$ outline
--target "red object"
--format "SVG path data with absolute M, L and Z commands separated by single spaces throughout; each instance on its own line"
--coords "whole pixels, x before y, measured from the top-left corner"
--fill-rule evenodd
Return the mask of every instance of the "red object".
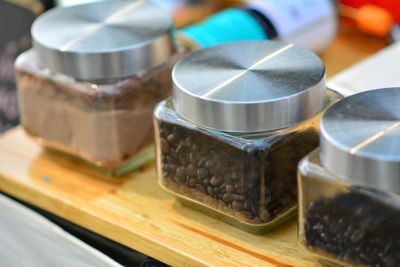
M 383 8 L 390 12 L 395 22 L 400 23 L 400 0 L 340 0 L 341 3 L 347 6 L 356 7 L 354 8 L 359 8 L 367 4 L 370 4 L 378 6 Z

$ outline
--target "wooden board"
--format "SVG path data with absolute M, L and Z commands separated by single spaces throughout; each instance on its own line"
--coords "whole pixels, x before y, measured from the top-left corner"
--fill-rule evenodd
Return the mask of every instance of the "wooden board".
M 316 261 L 299 248 L 297 241 L 297 227 L 295 219 L 268 234 L 261 236 L 249 234 L 197 212 L 182 206 L 169 195 L 161 190 L 157 183 L 154 166 L 150 164 L 140 171 L 119 179 L 106 178 L 92 170 L 85 168 L 79 161 L 44 151 L 25 136 L 21 128 L 15 128 L 0 137 L 0 190 L 46 210 L 166 263 L 175 266 L 319 266 Z M 384 46 L 383 40 L 357 34 L 355 39 L 349 35 L 346 28 L 342 28 L 339 37 L 330 50 L 323 56 L 330 74 L 350 65 Z

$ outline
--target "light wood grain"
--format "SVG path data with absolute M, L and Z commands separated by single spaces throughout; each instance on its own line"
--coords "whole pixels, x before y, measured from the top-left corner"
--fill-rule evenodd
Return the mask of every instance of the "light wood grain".
M 169 195 L 161 190 L 158 186 L 153 164 L 149 164 L 142 171 L 134 173 L 121 179 L 106 178 L 81 166 L 80 161 L 45 151 L 26 137 L 21 128 L 15 128 L 0 138 L 0 189 L 6 192 L 128 246 L 175 266 L 201 265 L 226 266 L 315 266 L 315 262 L 301 251 L 296 242 L 296 225 L 293 221 L 271 233 L 263 236 L 257 236 L 249 234 L 180 205 Z
M 44 151 L 25 136 L 21 128 L 16 128 L 0 137 L 0 190 L 30 203 L 157 259 L 173 266 L 319 266 L 317 262 L 300 249 L 297 243 L 297 228 L 295 219 L 268 234 L 261 236 L 249 234 L 197 212 L 182 206 L 169 195 L 161 190 L 158 185 L 153 164 L 147 165 L 143 170 L 118 179 L 107 178 L 82 165 L 81 161 Z M 367 56 L 385 45 L 384 40 L 358 34 L 349 27 L 342 27 L 338 38 L 331 48 L 323 57 L 330 75 Z

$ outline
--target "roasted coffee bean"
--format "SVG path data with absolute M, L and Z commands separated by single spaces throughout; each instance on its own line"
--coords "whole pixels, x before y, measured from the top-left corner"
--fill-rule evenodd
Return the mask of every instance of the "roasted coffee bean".
M 205 162 L 209 159 L 206 157 L 202 157 L 199 161 L 197 166 L 202 167 L 206 166 L 205 165 Z
M 240 172 L 233 172 L 231 176 L 233 180 L 238 181 L 241 177 Z
M 225 202 L 230 202 L 234 199 L 233 198 L 232 194 L 228 193 L 225 193 L 223 196 L 222 200 Z
M 180 143 L 176 149 L 176 153 L 179 154 L 180 154 L 184 151 L 185 147 L 184 143 Z
M 198 155 L 195 153 L 191 152 L 189 155 L 189 159 L 190 163 L 195 165 L 198 161 L 199 159 Z
M 188 186 L 190 187 L 194 187 L 196 184 L 196 179 L 194 178 L 190 178 L 188 182 Z
M 203 168 L 197 170 L 197 175 L 198 179 L 203 179 L 209 175 L 209 171 L 207 169 Z
M 234 200 L 232 203 L 232 207 L 237 210 L 241 210 L 243 207 L 243 203 L 239 201 Z
M 193 143 L 191 147 L 192 151 L 196 152 L 199 151 L 200 147 L 198 146 L 200 145 L 194 144 Z
M 210 168 L 212 168 L 215 164 L 216 163 L 212 160 L 207 160 L 205 163 L 205 167 Z
M 245 194 L 246 190 L 243 184 L 241 183 L 237 184 L 235 186 L 235 191 L 239 194 Z
M 195 187 L 196 189 L 203 193 L 207 192 L 206 191 L 203 185 L 199 184 L 196 184 Z
M 207 187 L 207 192 L 209 195 L 213 195 L 214 193 L 213 188 L 210 186 Z
M 222 190 L 218 187 L 214 187 L 213 189 L 215 194 L 219 194 L 221 191 Z
M 237 201 L 241 201 L 241 202 L 245 200 L 247 198 L 243 195 L 233 194 L 233 199 Z
M 211 185 L 216 186 L 222 185 L 221 184 L 223 180 L 223 177 L 220 175 L 214 175 L 211 179 L 210 181 Z
M 185 169 L 184 167 L 180 167 L 176 169 L 176 176 L 179 178 L 184 178 L 186 175 Z
M 187 175 L 192 176 L 190 177 L 195 177 L 197 174 L 197 169 L 193 164 L 189 164 L 186 168 L 186 171 Z
M 174 134 L 170 134 L 167 136 L 167 140 L 170 142 L 175 142 L 178 138 L 178 136 L 177 135 L 173 133 Z
M 252 214 L 251 213 L 246 211 L 243 211 L 241 212 L 242 216 L 243 216 L 248 219 L 251 219 L 252 218 Z
M 167 141 L 168 140 L 166 140 L 163 138 L 160 139 L 160 144 L 162 152 L 167 153 L 169 152 L 169 145 Z
M 192 138 L 190 137 L 186 137 L 184 142 L 186 146 L 190 147 L 192 144 Z
M 210 183 L 210 179 L 206 177 L 206 178 L 203 179 L 203 185 L 208 186 Z
M 232 193 L 234 190 L 234 188 L 232 184 L 227 184 L 225 187 L 226 192 L 228 193 Z

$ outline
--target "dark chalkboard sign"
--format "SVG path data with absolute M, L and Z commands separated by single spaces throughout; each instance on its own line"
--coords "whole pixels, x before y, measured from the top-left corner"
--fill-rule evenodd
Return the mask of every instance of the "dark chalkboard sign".
M 15 74 L 13 67 L 15 58 L 22 52 L 28 49 L 31 45 L 30 34 L 30 28 L 34 18 L 33 13 L 29 10 L 11 3 L 5 2 L 0 0 L 0 133 L 18 124 L 19 120 L 16 89 Z

